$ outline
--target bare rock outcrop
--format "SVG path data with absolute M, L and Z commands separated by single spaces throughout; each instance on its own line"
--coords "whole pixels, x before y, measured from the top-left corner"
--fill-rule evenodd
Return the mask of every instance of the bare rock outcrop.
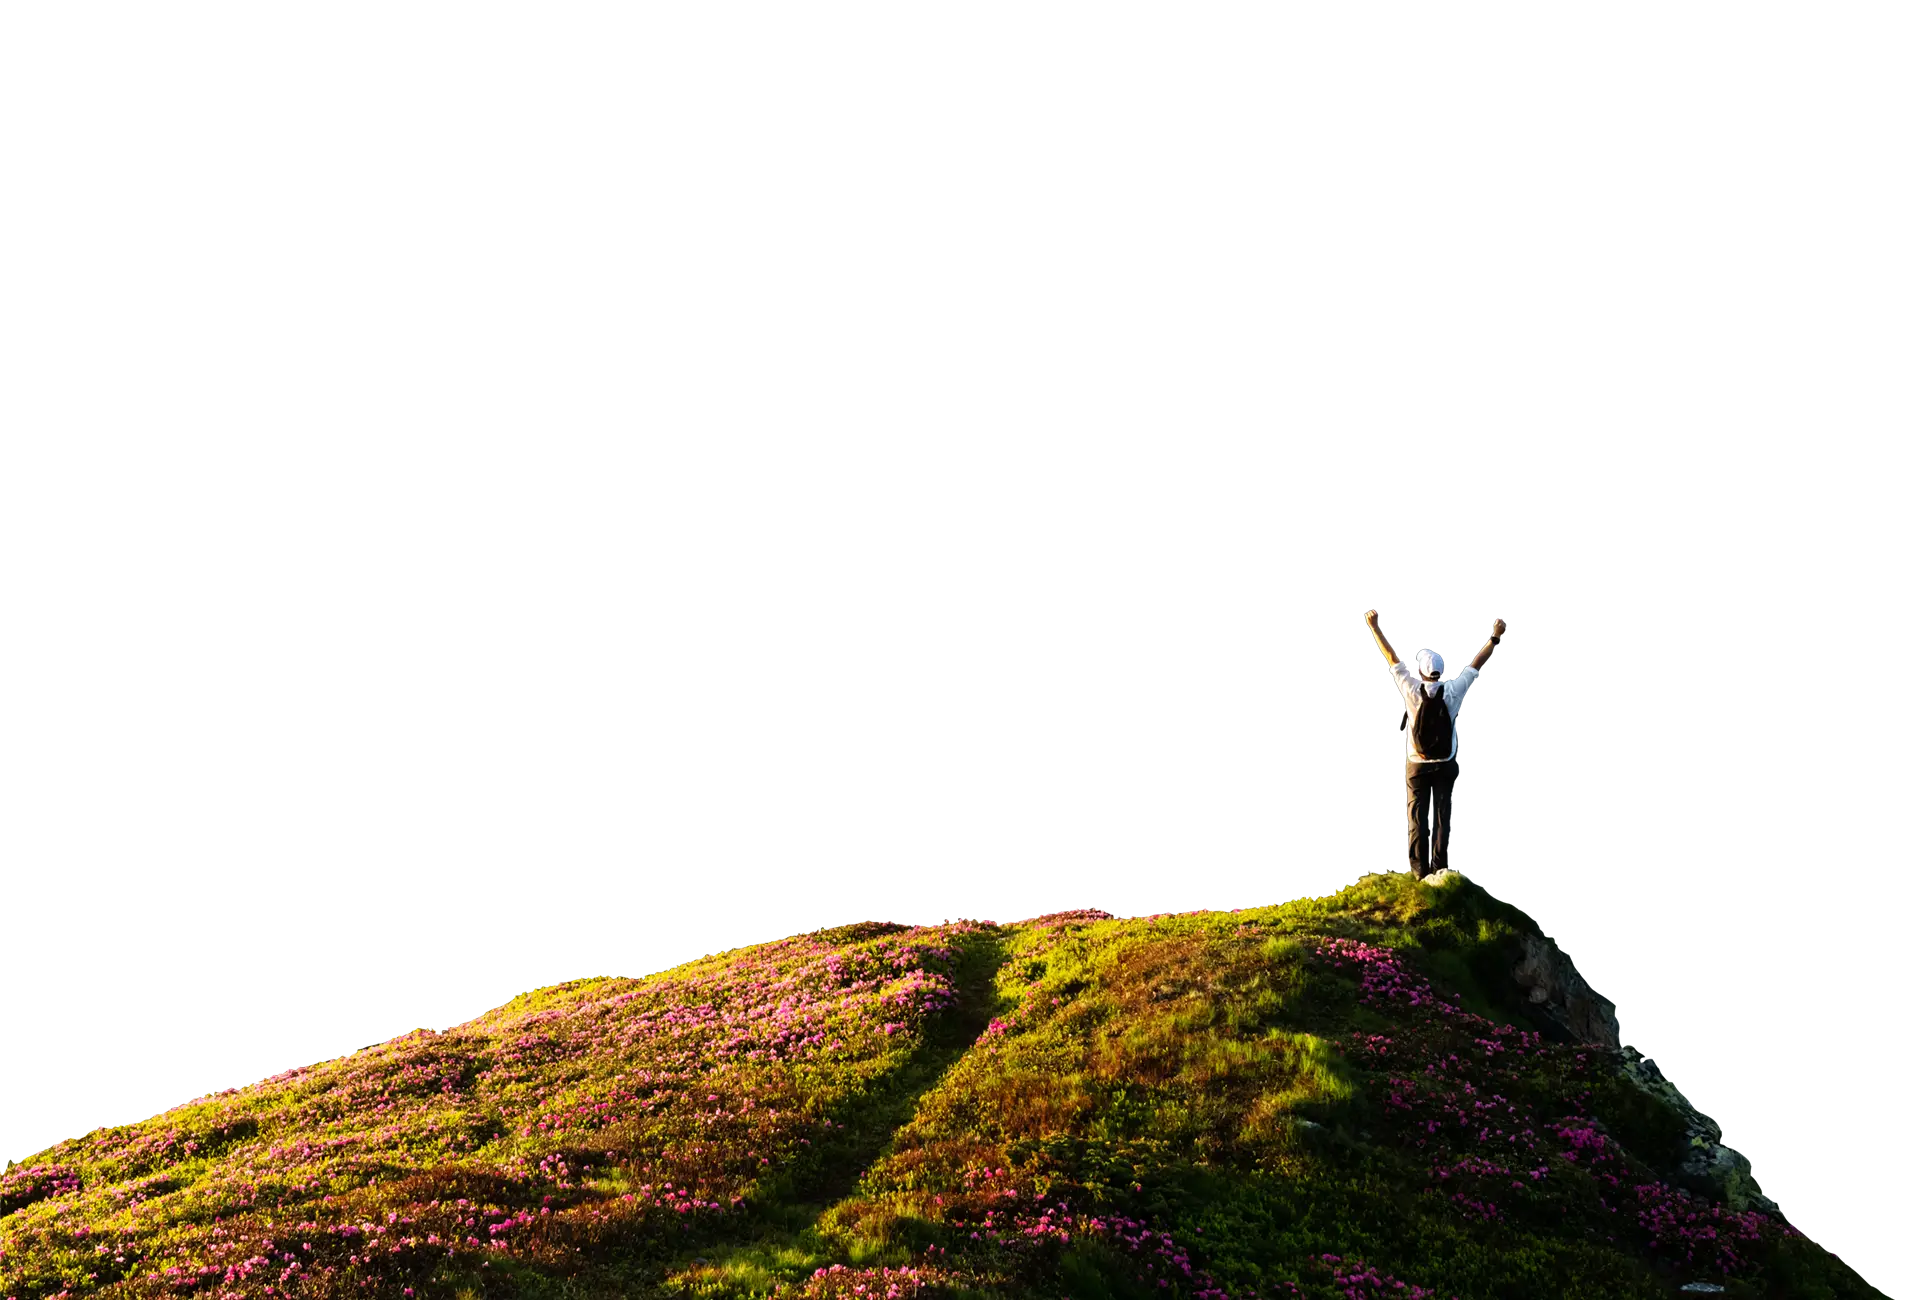
M 1671 1175 L 1677 1185 L 1734 1210 L 1756 1210 L 1785 1224 L 1790 1218 L 1767 1192 L 1753 1191 L 1753 1169 L 1720 1132 L 1720 1127 L 1667 1077 L 1667 1067 L 1647 1061 L 1638 1043 L 1628 1043 L 1624 1029 L 1595 994 L 1562 948 L 1531 933 L 1524 935 L 1512 978 L 1524 989 L 1530 1010 L 1555 1030 L 1552 1037 L 1603 1049 L 1619 1058 L 1620 1070 L 1639 1088 L 1666 1101 L 1686 1122 L 1688 1149 Z
M 1512 970 L 1512 978 L 1522 987 L 1533 1010 L 1556 1025 L 1576 1041 L 1613 1050 L 1620 1049 L 1619 1030 L 1614 1004 L 1594 991 L 1555 943 L 1545 936 L 1524 935 L 1520 955 Z

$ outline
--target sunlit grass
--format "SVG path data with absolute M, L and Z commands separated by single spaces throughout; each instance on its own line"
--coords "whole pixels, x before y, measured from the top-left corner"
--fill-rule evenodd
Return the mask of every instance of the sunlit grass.
M 1081 911 L 1005 927 L 853 925 L 712 957 L 645 980 L 590 978 L 535 991 L 445 1033 L 420 1032 L 55 1146 L 0 1177 L 0 1300 L 81 1300 L 92 1295 L 270 1300 L 682 1297 L 913 1300 L 921 1296 L 1071 1297 L 1075 1300 L 1313 1296 L 1658 1297 L 1697 1272 L 1741 1295 L 1870 1296 L 1863 1283 L 1777 1221 L 1690 1199 L 1669 1180 L 1680 1131 L 1671 1108 L 1625 1081 L 1606 1052 L 1541 1038 L 1505 975 L 1512 945 L 1533 923 L 1462 880 L 1435 887 L 1381 875 L 1330 897 L 1259 909 L 1120 920 Z

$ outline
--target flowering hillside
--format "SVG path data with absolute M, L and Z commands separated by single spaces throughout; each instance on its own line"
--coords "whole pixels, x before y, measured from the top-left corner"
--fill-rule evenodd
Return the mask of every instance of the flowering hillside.
M 1715 1288 L 1730 1296 L 1865 1297 L 1879 1294 L 1784 1221 L 1744 1173 L 1702 1183 L 1703 1156 L 1738 1161 L 1646 1061 L 1573 1036 L 1531 1007 L 1508 973 L 1532 922 L 1459 878 L 1437 887 L 1380 875 L 1329 898 L 1264 909 L 1123 920 L 1081 911 L 1015 924 L 853 925 L 710 958 L 646 980 L 586 979 L 536 992 L 447 1032 L 415 1034 L 56 1146 L 0 1175 L 0 1300 L 130 1296 L 472 1300 L 507 1296 L 1074 1297 L 1650 1297 Z

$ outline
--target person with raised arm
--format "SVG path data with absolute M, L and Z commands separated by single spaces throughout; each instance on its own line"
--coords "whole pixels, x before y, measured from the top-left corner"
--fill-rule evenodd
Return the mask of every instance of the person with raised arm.
M 1379 628 L 1377 612 L 1369 609 L 1364 618 L 1386 660 L 1406 708 L 1401 725 L 1407 736 L 1406 777 L 1409 868 L 1416 879 L 1447 870 L 1453 787 L 1458 776 L 1456 718 L 1467 691 L 1500 642 L 1507 625 L 1497 618 L 1491 636 L 1468 667 L 1451 679 L 1441 680 L 1445 662 L 1437 652 L 1422 648 L 1415 657 L 1418 678 L 1403 663 Z M 1431 832 L 1429 838 L 1429 802 L 1431 806 Z

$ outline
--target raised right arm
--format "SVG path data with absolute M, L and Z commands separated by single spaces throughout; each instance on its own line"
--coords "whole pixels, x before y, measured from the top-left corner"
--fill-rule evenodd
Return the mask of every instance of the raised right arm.
M 1469 665 L 1477 672 L 1483 668 L 1506 631 L 1504 620 L 1496 619 L 1490 638 Z

